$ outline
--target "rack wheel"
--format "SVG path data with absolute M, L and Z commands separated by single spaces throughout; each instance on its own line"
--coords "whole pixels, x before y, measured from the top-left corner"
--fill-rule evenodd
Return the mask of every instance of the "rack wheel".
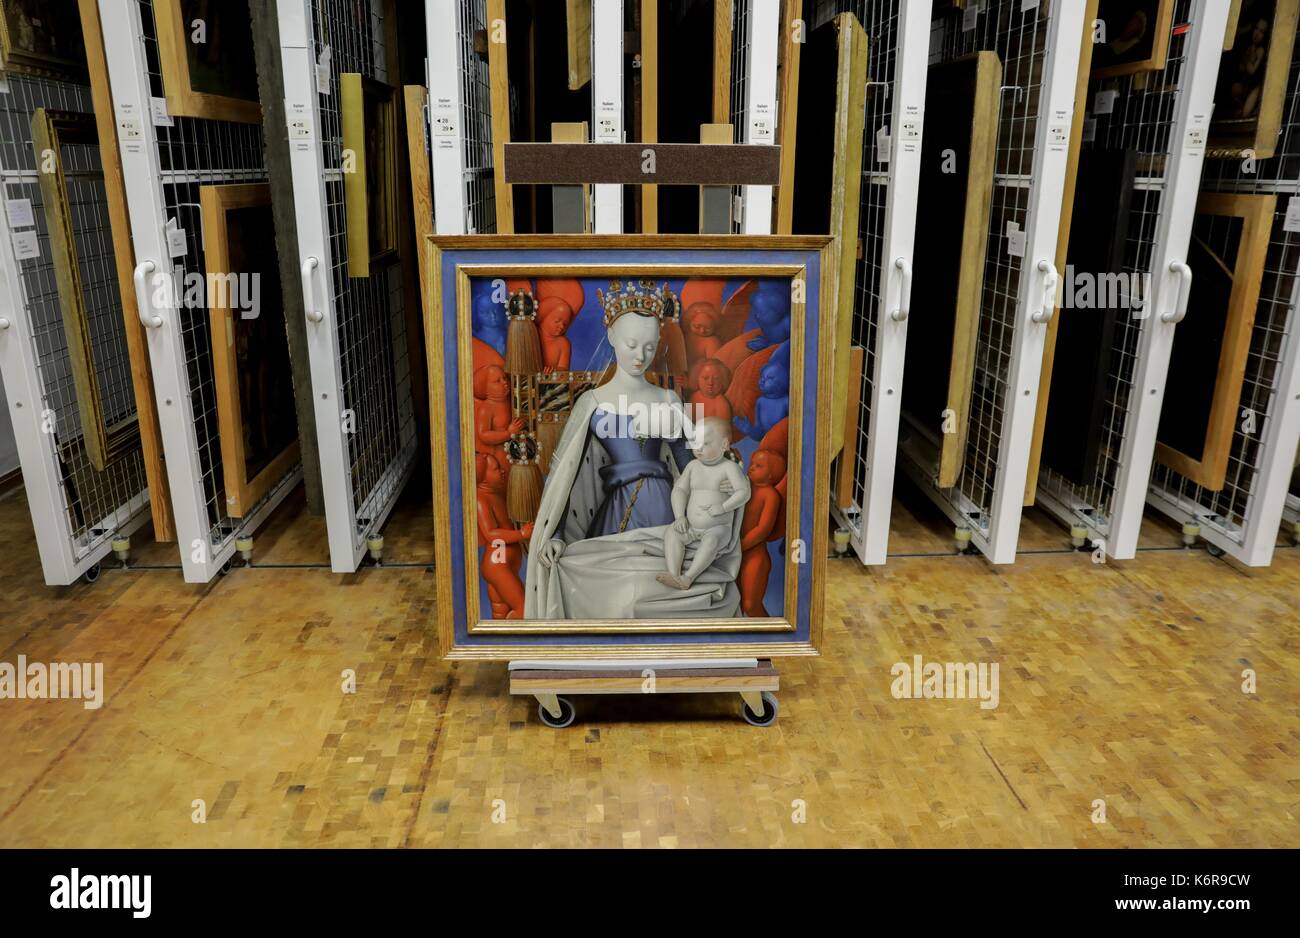
M 754 726 L 763 727 L 769 726 L 776 721 L 779 711 L 778 703 L 774 694 L 769 691 L 764 691 L 761 695 L 761 700 L 765 706 L 764 712 L 760 715 L 755 714 L 747 700 L 742 703 L 742 715 L 746 722 Z
M 1206 544 L 1206 549 L 1210 556 L 1217 558 L 1222 557 L 1225 553 L 1224 549 L 1208 542 Z
M 229 574 L 233 566 L 233 557 L 224 562 L 219 569 L 219 574 L 224 577 Z
M 557 696 L 555 700 L 561 712 L 558 718 L 554 717 L 539 699 L 538 708 L 539 717 L 546 726 L 557 729 L 567 727 L 575 720 L 576 710 L 572 701 L 565 697 Z
M 82 576 L 83 581 L 87 584 L 92 584 L 96 582 L 100 576 L 101 570 L 101 565 L 97 562 L 85 570 Z

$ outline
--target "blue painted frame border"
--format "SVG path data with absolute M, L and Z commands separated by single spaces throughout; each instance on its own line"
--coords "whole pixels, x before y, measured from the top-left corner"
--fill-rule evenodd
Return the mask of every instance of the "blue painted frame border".
M 441 316 L 445 413 L 441 416 L 449 458 L 447 466 L 433 466 L 433 472 L 447 471 L 450 502 L 450 532 L 436 532 L 436 536 L 450 535 L 454 643 L 457 647 L 545 645 L 579 646 L 751 644 L 755 645 L 810 641 L 811 636 L 812 558 L 799 566 L 796 629 L 792 632 L 755 632 L 635 634 L 471 634 L 468 630 L 465 579 L 464 483 L 461 466 L 459 338 L 457 316 L 457 269 L 464 265 L 612 265 L 621 263 L 678 265 L 799 266 L 806 267 L 805 338 L 801 424 L 801 454 L 799 528 L 808 543 L 815 528 L 818 377 L 823 366 L 820 351 L 824 312 L 821 300 L 821 254 L 820 250 L 639 248 L 635 249 L 569 249 L 551 248 L 481 249 L 445 248 L 440 251 L 442 292 L 431 315 Z

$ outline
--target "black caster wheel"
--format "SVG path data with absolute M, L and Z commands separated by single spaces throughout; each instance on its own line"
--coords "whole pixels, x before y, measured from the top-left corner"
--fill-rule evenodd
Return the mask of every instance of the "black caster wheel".
M 539 701 L 538 708 L 539 717 L 546 726 L 557 729 L 569 726 L 574 720 L 576 716 L 576 710 L 573 703 L 567 698 L 558 696 L 557 700 L 561 713 L 558 718 L 552 716 Z
M 101 572 L 101 567 L 99 563 L 95 563 L 84 572 L 81 579 L 87 584 L 94 584 L 98 579 Z
M 754 726 L 764 727 L 769 726 L 775 722 L 778 716 L 779 708 L 775 695 L 765 690 L 761 695 L 765 706 L 764 712 L 760 715 L 754 714 L 747 702 L 742 704 L 742 715 L 746 722 Z
M 1213 544 L 1207 542 L 1206 549 L 1210 556 L 1217 558 L 1221 557 L 1225 554 L 1225 550 Z
M 224 562 L 219 569 L 219 574 L 224 577 L 230 573 L 233 567 L 233 557 Z

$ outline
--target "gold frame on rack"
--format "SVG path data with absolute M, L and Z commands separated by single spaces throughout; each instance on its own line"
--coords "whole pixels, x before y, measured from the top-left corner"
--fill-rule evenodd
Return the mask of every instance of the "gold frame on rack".
M 1236 425 L 1236 416 L 1243 383 L 1276 204 L 1276 195 L 1263 195 L 1201 192 L 1196 208 L 1196 215 L 1239 217 L 1243 219 L 1232 276 L 1233 286 L 1228 303 L 1211 407 L 1200 460 L 1156 440 L 1155 460 L 1209 490 L 1218 492 L 1224 486 Z M 1169 401 L 1165 406 L 1177 406 L 1177 401 Z
M 1275 4 L 1264 78 L 1261 84 L 1259 110 L 1253 119 L 1230 119 L 1212 117 L 1209 129 L 1207 152 L 1209 158 L 1239 159 L 1249 150 L 1257 160 L 1274 156 L 1281 131 L 1287 84 L 1293 60 L 1297 29 L 1300 19 L 1300 0 L 1276 0 Z M 1232 49 L 1233 35 L 1225 39 L 1225 52 Z M 1234 15 L 1242 12 L 1240 3 L 1234 5 Z
M 14 5 L 13 0 L 0 0 L 0 71 L 81 83 L 87 80 L 88 69 L 84 56 L 85 38 L 83 33 L 83 57 L 79 59 L 45 54 L 33 53 L 14 49 L 10 18 Z M 82 29 L 79 17 L 74 14 L 76 6 L 75 0 L 67 0 L 67 16 L 59 19 L 70 28 Z
M 39 173 L 42 201 L 49 234 L 51 256 L 86 452 L 93 469 L 102 471 L 125 453 L 139 447 L 140 430 L 137 410 L 110 427 L 106 420 L 95 361 L 94 349 L 83 291 L 83 285 L 61 149 L 66 144 L 99 145 L 99 138 L 93 116 L 37 108 L 31 119 L 32 143 L 38 165 L 51 161 L 53 171 Z
M 1091 79 L 1116 77 L 1163 70 L 1166 66 L 1173 22 L 1174 0 L 1157 0 L 1156 21 L 1151 56 L 1146 59 L 1117 65 L 1097 67 L 1091 71 Z M 1101 15 L 1099 10 L 1096 16 Z
M 355 73 L 342 73 L 339 78 L 342 136 L 345 162 L 350 158 L 353 162 L 352 169 L 343 173 L 347 237 L 348 275 L 354 278 L 368 278 L 373 270 L 383 269 L 397 257 L 400 241 L 398 202 L 398 89 Z M 371 109 L 377 123 L 379 166 L 371 166 L 367 151 L 367 118 Z M 378 225 L 385 244 L 371 244 L 370 218 L 376 211 L 380 213 Z M 380 173 L 378 181 L 379 205 L 371 205 L 368 183 L 371 173 Z
M 247 513 L 300 460 L 300 444 L 296 439 L 272 459 L 251 479 L 247 477 L 237 357 L 228 339 L 233 333 L 234 310 L 227 304 L 209 306 L 213 370 L 227 514 L 235 519 Z M 231 210 L 271 205 L 271 191 L 268 183 L 206 185 L 199 187 L 207 272 L 230 272 L 229 246 L 226 217 Z
M 443 353 L 444 323 L 455 322 L 458 359 L 466 364 L 472 360 L 470 278 L 539 276 L 570 277 L 637 274 L 647 276 L 770 276 L 799 278 L 806 267 L 787 263 L 700 264 L 675 262 L 666 258 L 631 264 L 568 263 L 458 264 L 456 271 L 456 319 L 442 316 L 442 251 L 460 248 L 589 248 L 593 250 L 646 249 L 817 250 L 821 259 L 820 297 L 825 297 L 833 279 L 830 237 L 643 235 L 580 235 L 502 236 L 480 235 L 431 237 L 428 244 L 433 302 L 425 325 L 430 359 L 430 413 L 447 413 L 446 395 L 439 377 L 447 373 Z M 798 602 L 798 564 L 786 564 L 783 616 L 764 619 L 700 619 L 568 621 L 537 620 L 524 625 L 512 620 L 482 620 L 478 613 L 478 577 L 475 511 L 472 488 L 465 490 L 461 506 L 451 505 L 449 483 L 445 475 L 435 474 L 434 521 L 438 531 L 451 531 L 452 511 L 463 511 L 467 632 L 476 635 L 659 635 L 707 632 L 757 634 L 795 631 L 794 615 Z M 525 647 L 529 657 L 571 657 L 598 649 L 601 655 L 618 657 L 637 652 L 666 658 L 751 653 L 756 646 L 742 642 L 672 645 L 645 644 L 591 645 L 455 646 L 453 597 L 456 586 L 449 577 L 438 577 L 438 631 L 442 650 L 448 657 L 499 660 L 520 656 Z M 803 540 L 810 545 L 811 581 L 811 618 L 809 640 L 760 644 L 764 656 L 814 654 L 820 639 L 825 579 L 825 551 L 819 549 L 828 536 L 828 512 L 813 507 L 813 531 Z M 833 378 L 834 318 L 819 317 L 816 413 L 825 412 L 830 401 Z M 818 431 L 813 459 L 813 505 L 829 505 L 830 433 Z M 443 434 L 430 433 L 433 465 L 447 465 L 458 458 L 462 478 L 474 478 L 473 449 L 451 454 Z M 803 376 L 806 307 L 792 302 L 791 366 L 793 375 Z M 465 367 L 457 373 L 460 401 L 458 419 L 462 439 L 472 435 L 472 369 Z M 802 434 L 794 434 L 790 440 L 788 502 L 800 503 L 800 475 L 803 469 Z M 452 565 L 452 545 L 442 536 L 435 541 L 437 566 L 447 571 Z M 791 380 L 791 414 L 804 412 L 803 381 Z M 800 537 L 798 512 L 787 512 L 787 539 Z
M 169 115 L 258 124 L 262 122 L 261 102 L 194 90 L 187 55 L 187 44 L 190 40 L 181 6 L 181 0 L 154 0 L 153 8 L 157 37 L 158 53 L 163 76 L 163 83 Z M 238 4 L 230 6 L 237 13 L 241 8 Z

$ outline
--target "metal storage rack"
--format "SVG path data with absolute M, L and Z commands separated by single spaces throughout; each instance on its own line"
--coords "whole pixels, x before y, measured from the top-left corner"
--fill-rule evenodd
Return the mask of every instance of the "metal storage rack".
M 1180 295 L 1193 215 L 1226 20 L 1226 5 L 1208 0 L 1177 0 L 1167 62 L 1164 70 L 1090 81 L 1088 98 L 1090 113 L 1082 147 L 1124 148 L 1139 151 L 1139 175 L 1130 217 L 1124 273 L 1144 275 L 1150 285 L 1142 316 L 1120 315 L 1116 319 L 1099 460 L 1094 480 L 1079 486 L 1044 466 L 1039 473 L 1037 503 L 1072 527 L 1085 528 L 1092 543 L 1114 559 L 1132 559 L 1137 549 L 1174 331 L 1185 310 L 1186 290 Z M 1095 113 L 1097 95 L 1117 92 L 1109 113 Z M 1069 349 L 1057 349 L 1054 368 L 1070 368 Z M 1046 420 L 1053 419 L 1049 400 Z
M 1022 0 L 999 0 L 954 12 L 935 23 L 932 59 L 939 62 L 987 48 L 999 52 L 1003 69 L 995 175 L 967 444 L 962 472 L 952 489 L 937 487 L 937 460 L 921 447 L 904 442 L 898 453 L 902 467 L 993 563 L 1011 563 L 1015 557 L 1047 323 L 1053 314 L 1057 275 L 1054 262 L 1073 111 L 1084 4 L 1043 4 Z M 1009 254 L 1008 226 L 1013 221 L 1025 235 L 1023 256 Z M 915 275 L 925 277 L 924 258 L 919 256 Z
M 423 339 L 407 335 L 400 265 L 391 265 L 378 275 L 362 279 L 349 277 L 342 163 L 342 133 L 339 109 L 339 74 L 353 71 L 382 82 L 388 80 L 382 0 L 281 0 L 278 9 L 301 269 L 308 322 L 308 341 L 332 571 L 354 572 L 367 550 L 367 540 L 380 531 L 412 471 L 418 450 L 407 342 Z M 318 63 L 329 62 L 325 84 L 318 87 Z
M 781 0 L 714 0 L 732 5 L 732 49 L 730 109 L 734 143 L 774 145 L 777 141 L 777 70 Z M 734 186 L 732 233 L 755 234 L 770 234 L 772 230 L 772 186 Z
M 425 0 L 425 14 L 428 57 L 426 61 L 435 229 L 439 234 L 496 233 L 496 221 L 489 72 L 487 60 L 475 52 L 475 36 L 487 33 L 486 0 Z
M 1297 304 L 1300 300 L 1300 232 L 1287 230 L 1286 219 L 1290 203 L 1300 195 L 1300 58 L 1293 54 L 1283 109 L 1283 123 L 1274 157 L 1256 162 L 1254 173 L 1244 171 L 1242 159 L 1207 159 L 1202 180 L 1203 191 L 1274 195 L 1278 197 L 1229 460 L 1226 483 L 1219 492 L 1207 490 L 1165 466 L 1156 465 L 1144 494 L 1149 504 L 1178 521 L 1195 526 L 1214 552 L 1224 552 L 1250 567 L 1270 564 L 1282 519 L 1293 525 L 1300 520 L 1300 500 L 1287 493 L 1300 433 L 1300 341 L 1297 336 Z
M 237 520 L 226 513 L 208 310 L 183 308 L 179 286 L 187 273 L 205 273 L 199 194 L 200 185 L 265 182 L 261 126 L 176 116 L 161 121 L 154 116 L 153 101 L 165 98 L 152 0 L 99 0 L 136 260 L 135 277 L 140 319 L 145 323 L 183 572 L 187 582 L 206 582 L 228 566 L 240 538 L 250 536 L 301 478 L 301 465 L 292 468 L 253 509 Z M 159 277 L 174 277 L 168 306 L 157 305 Z M 183 254 L 170 249 L 168 233 L 173 228 L 184 231 Z
M 0 375 L 4 383 L 45 582 L 50 585 L 67 585 L 82 577 L 93 580 L 115 537 L 127 537 L 150 519 L 149 496 L 140 443 L 100 472 L 92 467 L 84 445 L 69 350 L 60 307 L 30 122 L 36 108 L 92 114 L 90 88 L 81 84 L 10 74 L 0 97 L 0 189 L 5 203 L 30 201 L 33 223 L 11 224 L 7 211 L 0 211 Z M 73 218 L 96 372 L 107 419 L 118 420 L 136 409 L 107 205 L 98 144 L 69 143 L 60 148 Z M 34 235 L 40 256 L 17 260 L 14 239 L 24 241 Z
M 837 521 L 851 532 L 851 545 L 864 564 L 884 564 L 887 552 L 900 414 L 899 407 L 911 280 L 931 15 L 930 0 L 819 0 L 808 26 L 813 29 L 842 12 L 854 12 L 868 37 L 868 85 L 858 237 L 863 249 L 855 272 L 853 344 L 865 350 L 859 399 L 861 408 L 856 436 L 846 435 L 839 472 L 852 472 L 852 505 L 847 509 L 833 508 Z

